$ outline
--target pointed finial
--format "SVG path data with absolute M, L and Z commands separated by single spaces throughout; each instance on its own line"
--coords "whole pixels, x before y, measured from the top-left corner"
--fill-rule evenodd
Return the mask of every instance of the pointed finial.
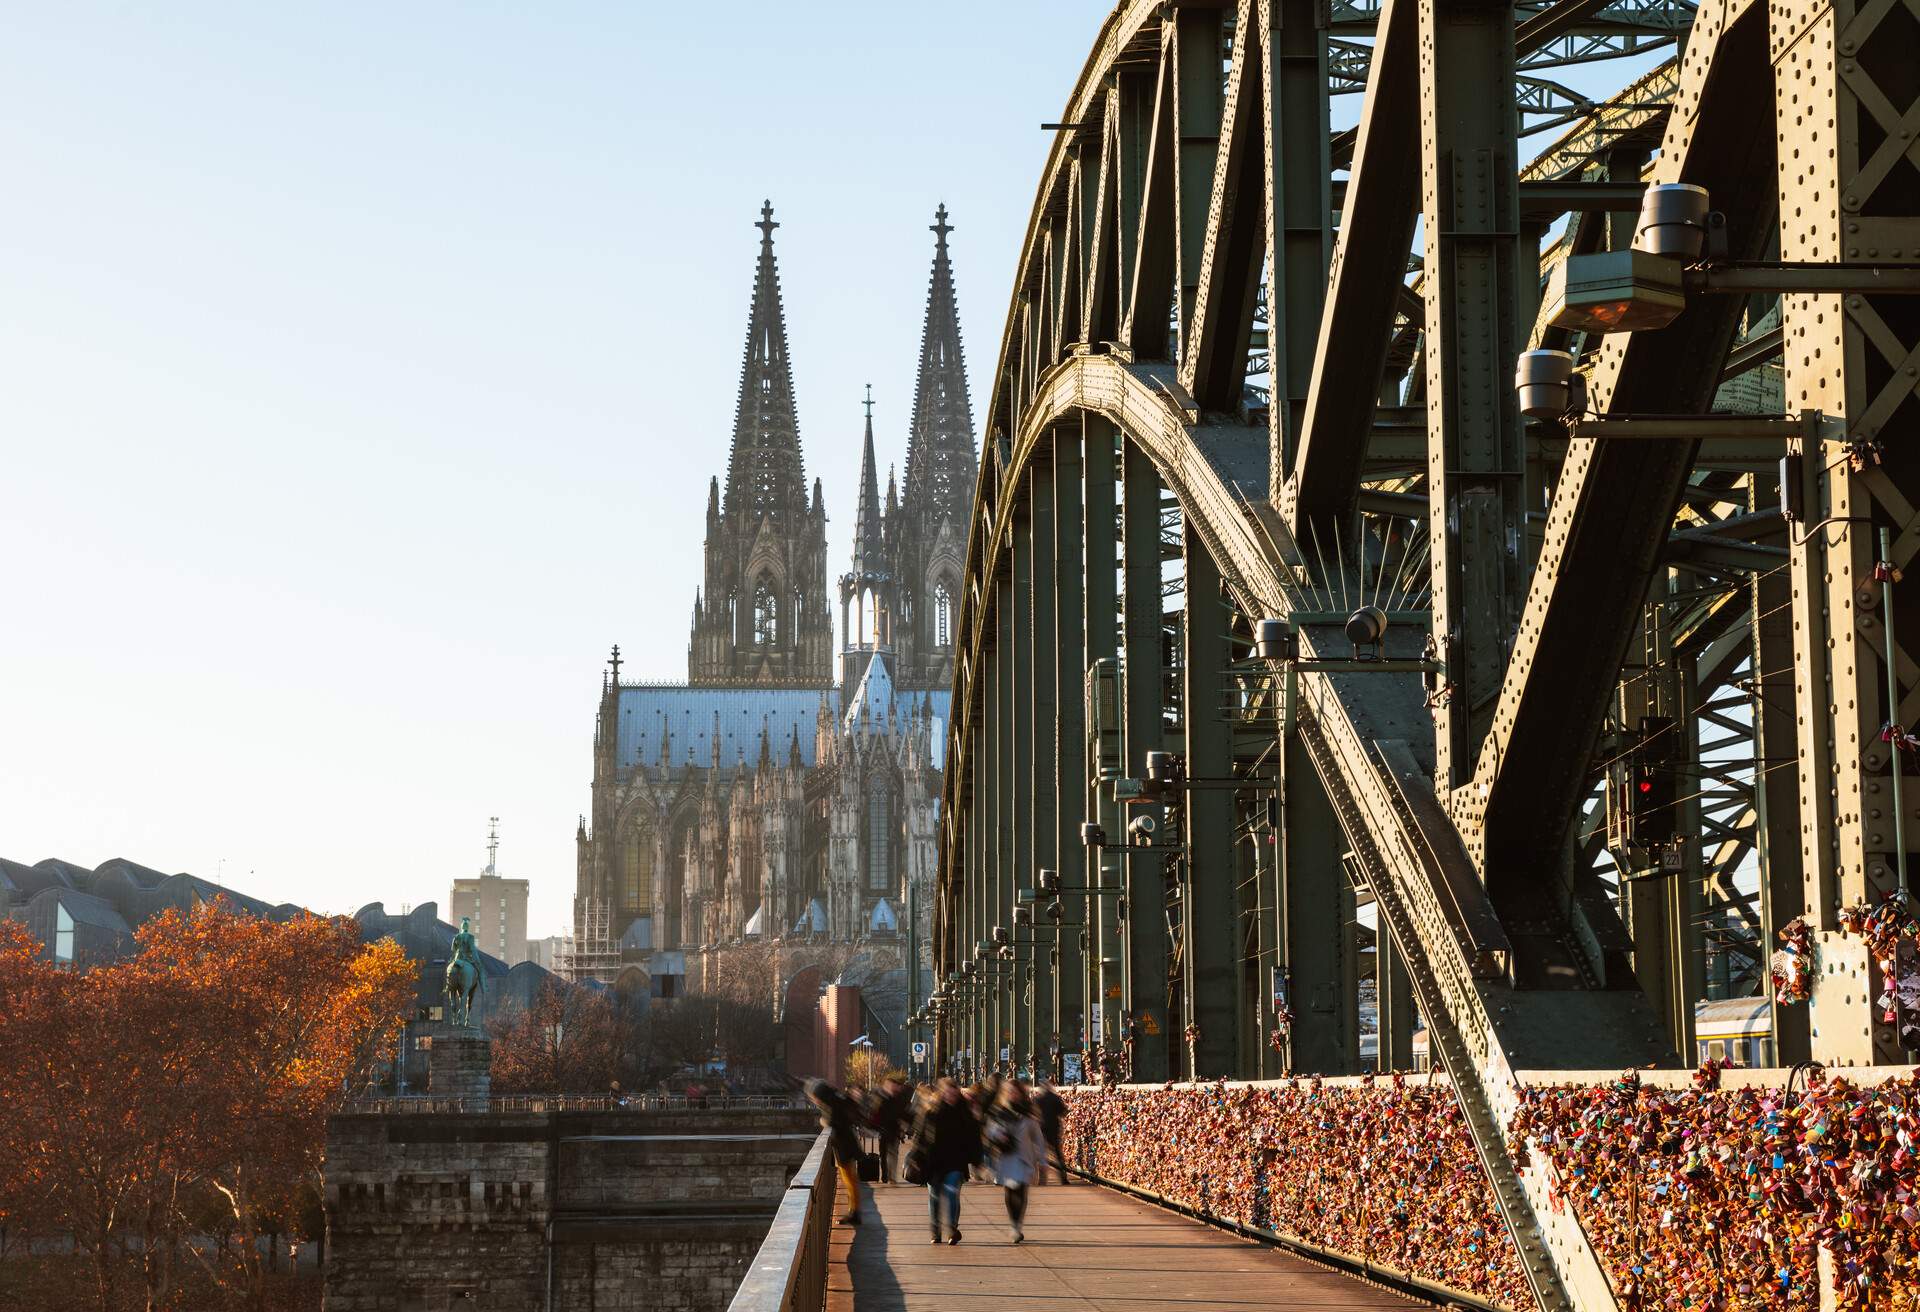
M 763 232 L 763 245 L 770 246 L 772 242 L 772 234 L 774 229 L 780 225 L 772 219 L 773 211 L 771 205 L 770 198 L 763 202 L 760 222 L 755 225 Z
M 865 384 L 865 399 L 864 403 L 867 422 L 871 424 L 873 402 L 871 392 L 871 383 Z
M 936 212 L 936 225 L 931 225 L 930 230 L 936 232 L 937 242 L 940 247 L 945 247 L 947 235 L 954 229 L 947 223 L 948 211 L 942 202 Z
M 617 687 L 619 680 L 619 674 L 622 663 L 619 647 L 617 643 L 612 646 L 610 664 L 612 671 L 612 682 Z

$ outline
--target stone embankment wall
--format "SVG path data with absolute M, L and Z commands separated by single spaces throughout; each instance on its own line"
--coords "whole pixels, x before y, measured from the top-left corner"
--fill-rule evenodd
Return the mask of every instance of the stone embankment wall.
M 1522 1105 L 1510 1137 L 1519 1157 L 1547 1175 L 1555 1209 L 1570 1209 L 1592 1241 L 1624 1306 L 1819 1312 L 1823 1293 L 1837 1307 L 1909 1312 L 1920 1305 L 1920 1079 L 1906 1068 L 1834 1073 L 1818 1083 L 1780 1071 L 1521 1074 Z M 1069 1162 L 1091 1174 L 1230 1224 L 1325 1250 L 1502 1308 L 1534 1305 L 1448 1081 L 1442 1075 L 1073 1090 L 1065 1145 Z
M 329 1120 L 325 1188 L 329 1241 L 324 1304 L 327 1312 L 469 1312 L 550 1307 L 555 1312 L 707 1312 L 725 1307 L 766 1232 L 786 1186 L 817 1135 L 816 1121 L 804 1111 L 615 1111 L 594 1112 L 350 1112 Z

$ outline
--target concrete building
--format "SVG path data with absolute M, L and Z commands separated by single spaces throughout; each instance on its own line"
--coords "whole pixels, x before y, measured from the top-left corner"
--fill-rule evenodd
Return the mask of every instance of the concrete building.
M 569 938 L 563 935 L 553 935 L 529 940 L 527 946 L 528 960 L 550 971 L 558 972 Z
M 498 820 L 494 817 L 489 835 L 488 864 L 477 877 L 453 880 L 448 907 L 449 920 L 455 923 L 467 916 L 483 950 L 512 966 L 529 959 L 527 935 L 528 880 L 503 878 L 497 872 Z
M 903 482 L 878 480 L 871 399 L 867 405 L 849 571 L 837 580 L 841 630 L 836 669 L 822 489 L 804 470 L 769 206 L 765 210 L 727 474 L 711 480 L 706 514 L 705 573 L 693 607 L 686 683 L 623 682 L 617 646 L 597 704 L 591 813 L 579 826 L 574 940 L 562 970 L 610 983 L 633 971 L 660 998 L 708 987 L 734 947 L 776 948 L 763 996 L 784 1000 L 800 971 L 828 964 L 822 984 L 856 984 L 877 1025 L 876 1040 L 904 1059 L 908 993 L 924 1000 L 931 985 L 929 939 L 942 756 L 955 657 L 955 624 L 977 460 L 943 206 L 932 229 L 936 236 Z M 921 981 L 909 991 L 906 974 L 917 957 Z

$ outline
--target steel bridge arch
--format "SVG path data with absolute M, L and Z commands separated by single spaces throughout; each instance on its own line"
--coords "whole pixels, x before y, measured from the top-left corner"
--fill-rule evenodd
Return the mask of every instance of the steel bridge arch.
M 1721 686 L 1748 668 L 1755 756 L 1799 750 L 1797 784 L 1753 778 L 1739 833 L 1719 824 L 1718 852 L 1767 851 L 1757 901 L 1761 943 L 1794 913 L 1811 917 L 1837 977 L 1813 1003 L 1827 1060 L 1887 1060 L 1889 1033 L 1861 1015 L 1872 967 L 1833 932 L 1836 906 L 1891 887 L 1893 835 L 1847 799 L 1880 792 L 1892 751 L 1840 752 L 1915 700 L 1920 630 L 1901 620 L 1891 705 L 1872 607 L 1873 547 L 1793 535 L 1773 506 L 1768 450 L 1683 442 L 1568 442 L 1521 423 L 1508 385 L 1516 349 L 1568 346 L 1606 414 L 1707 411 L 1725 382 L 1781 356 L 1786 394 L 1827 414 L 1789 453 L 1824 456 L 1920 415 L 1912 386 L 1888 375 L 1920 355 L 1920 328 L 1893 297 L 1788 295 L 1762 320 L 1729 297 L 1694 297 L 1671 327 L 1586 341 L 1547 322 L 1524 242 L 1552 212 L 1576 215 L 1555 259 L 1626 242 L 1580 219 L 1630 209 L 1647 181 L 1703 184 L 1732 215 L 1735 258 L 1860 259 L 1840 236 L 1848 212 L 1872 210 L 1882 246 L 1920 251 L 1911 196 L 1879 188 L 1889 168 L 1859 126 L 1887 114 L 1885 92 L 1830 52 L 1871 44 L 1886 6 L 1726 0 L 1700 5 L 1569 0 L 1527 5 L 1400 0 L 1317 9 L 1314 0 L 1132 0 L 1104 21 L 1048 150 L 997 357 L 961 595 L 936 907 L 936 1047 L 949 1063 L 1057 1066 L 1064 1047 L 1159 1054 L 1129 1066 L 1136 1076 L 1267 1074 L 1260 1030 L 1283 1009 L 1219 965 L 1223 918 L 1276 920 L 1256 958 L 1290 964 L 1292 844 L 1374 901 L 1382 963 L 1391 954 L 1447 1067 L 1542 1307 L 1610 1307 L 1613 1297 L 1579 1227 L 1551 1214 L 1539 1173 L 1514 1170 L 1503 1136 L 1516 1078 L 1530 1071 L 1675 1062 L 1699 991 L 1694 894 L 1598 886 L 1580 864 L 1615 844 L 1589 801 L 1610 767 L 1602 728 L 1663 705 L 1711 706 L 1711 690 L 1688 674 L 1656 697 L 1622 669 L 1634 645 L 1677 670 L 1680 642 L 1652 631 L 1673 616 Z M 1526 98 L 1485 94 L 1578 51 L 1669 40 L 1691 19 L 1684 55 L 1588 115 L 1529 167 L 1515 150 Z M 1372 670 L 1345 663 L 1344 603 L 1389 561 L 1368 515 L 1428 521 L 1432 627 L 1402 615 Z M 1906 444 L 1862 471 L 1842 461 L 1801 476 L 1810 505 L 1892 530 L 1896 567 L 1920 555 L 1920 462 Z M 1142 776 L 1144 751 L 1174 748 L 1193 777 L 1142 807 L 1183 840 L 1162 850 L 1122 840 L 1118 785 Z M 1373 23 L 1359 130 L 1329 131 L 1328 78 L 1355 78 L 1352 48 L 1329 70 L 1330 41 Z M 1195 722 L 1203 693 L 1285 725 L 1256 760 Z M 1305 664 L 1251 658 L 1247 626 L 1268 616 L 1289 622 Z M 1142 1004 L 1160 951 L 1170 952 L 1188 1027 L 1178 1042 L 1168 986 Z M 1135 878 L 1136 861 L 1179 885 L 1161 929 Z M 1796 686 L 1785 715 L 1763 708 L 1756 684 L 1790 657 Z M 1370 446 L 1402 440 L 1392 479 L 1362 487 Z M 1185 562 L 1178 622 L 1159 605 L 1168 548 Z M 1418 364 L 1399 408 L 1379 395 L 1394 352 Z M 1807 1052 L 1807 1021 L 1774 1008 L 1781 1053 Z M 1060 518 L 1114 514 L 1122 547 L 1078 517 L 1079 569 Z M 1116 439 L 1119 465 L 1095 499 L 1088 453 Z M 1248 878 L 1237 843 L 1256 831 L 1278 850 Z M 1034 918 L 1041 905 L 1075 907 L 1083 942 Z M 1406 247 L 1424 210 L 1425 273 L 1405 283 Z M 1654 595 L 1677 571 L 1744 582 Z M 1096 604 L 1103 656 L 1065 635 Z M 1172 492 L 1179 540 L 1160 534 L 1160 488 Z M 1247 801 L 1272 796 L 1280 819 L 1261 831 Z M 1642 178 L 1618 147 L 1635 142 L 1656 160 Z M 1050 861 L 1066 895 L 1033 886 Z M 1108 841 L 1076 851 L 1082 819 Z M 1088 1032 L 1063 1034 L 1076 1006 Z

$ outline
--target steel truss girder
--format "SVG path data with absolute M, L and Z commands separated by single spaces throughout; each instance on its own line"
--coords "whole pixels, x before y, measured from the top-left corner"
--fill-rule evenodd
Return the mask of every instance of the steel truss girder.
M 1271 431 L 1243 420 L 1226 363 L 1243 363 L 1258 296 L 1242 294 L 1256 203 L 1267 207 L 1266 248 L 1277 251 L 1275 189 L 1295 179 L 1271 158 L 1277 133 L 1299 126 L 1260 108 L 1252 91 L 1279 68 L 1265 40 L 1284 4 L 1236 6 L 1233 65 L 1207 125 L 1200 67 L 1222 6 L 1138 2 L 1114 10 L 1076 87 L 1066 117 L 1092 126 L 1055 143 L 1022 257 L 1022 294 L 1010 311 L 991 403 L 961 629 L 942 862 L 945 895 L 963 908 L 969 845 L 994 840 L 970 815 L 965 765 L 982 733 L 1000 628 L 990 611 L 1026 474 L 1064 425 L 1087 433 L 1087 451 L 1150 461 L 1157 481 L 1177 496 L 1189 551 L 1204 551 L 1241 617 L 1326 609 L 1323 593 L 1309 592 L 1290 525 L 1314 522 L 1271 504 L 1290 433 L 1277 321 L 1293 303 L 1292 287 L 1270 306 Z M 1738 498 L 1765 452 L 1708 461 L 1655 443 L 1533 444 L 1527 477 L 1554 492 L 1511 663 L 1494 686 L 1492 723 L 1464 787 L 1435 801 L 1432 711 L 1416 675 L 1303 673 L 1299 740 L 1408 971 L 1544 1305 L 1607 1307 L 1610 1295 L 1577 1229 L 1545 1208 L 1538 1174 L 1515 1175 L 1501 1139 L 1512 1070 L 1673 1060 L 1641 994 L 1567 978 L 1554 988 L 1516 989 L 1497 965 L 1533 950 L 1494 913 L 1566 872 L 1573 818 L 1591 789 L 1593 745 L 1664 552 L 1695 553 L 1692 565 L 1779 580 L 1777 550 L 1714 510 Z M 1775 196 L 1770 124 L 1753 109 L 1769 67 L 1818 26 L 1811 2 L 1783 0 L 1779 49 L 1768 51 L 1766 19 L 1753 0 L 1730 0 L 1701 10 L 1684 57 L 1565 137 L 1521 176 L 1576 179 L 1613 144 L 1664 133 L 1651 181 L 1703 181 L 1735 220 L 1736 247 L 1766 242 Z M 1702 304 L 1664 331 L 1615 341 L 1598 351 L 1594 394 L 1613 409 L 1704 409 L 1722 379 L 1739 308 Z M 1764 676 L 1787 634 L 1729 628 L 1740 593 L 1686 572 L 1673 609 L 1674 638 L 1697 658 L 1697 706 L 1748 641 Z M 1782 343 L 1790 375 L 1816 348 L 1837 361 L 1869 347 L 1897 369 L 1912 346 L 1869 298 L 1824 342 L 1790 312 Z M 1418 321 L 1395 330 L 1404 260 L 1384 276 L 1382 337 L 1427 373 L 1409 403 L 1444 408 L 1455 374 L 1411 345 L 1444 308 L 1451 269 L 1439 270 Z M 1920 550 L 1915 507 L 1894 500 L 1910 480 L 1902 467 L 1809 489 L 1823 508 L 1865 504 L 1898 531 L 1898 563 Z M 1085 659 L 1115 643 L 1114 561 L 1092 558 L 1099 537 L 1112 549 L 1113 503 L 1095 509 L 1088 475 Z M 1696 801 L 1725 861 L 1739 854 L 1750 801 L 1761 846 L 1795 798 L 1772 785 Z M 1855 600 L 1847 668 L 1829 660 L 1814 697 L 1843 684 L 1850 698 L 1874 679 L 1872 616 Z M 1763 852 L 1765 926 L 1786 919 L 1794 863 Z M 1037 318 L 1060 327 L 1037 343 L 1030 299 L 1046 268 L 1048 305 L 1084 308 Z M 1848 399 L 1867 416 L 1895 405 L 1846 372 Z M 1347 220 L 1371 220 L 1363 160 L 1346 196 Z M 1307 624 L 1305 653 L 1345 653 L 1337 628 Z M 1855 821 L 1818 813 L 1803 821 L 1813 848 Z M 1392 633 L 1388 656 L 1416 658 L 1423 635 L 1409 625 Z M 1377 372 L 1352 440 L 1363 452 L 1375 419 Z M 1109 318 L 1083 312 L 1103 278 L 1121 309 Z M 1268 138 L 1264 188 L 1251 181 L 1252 130 Z M 1129 927 L 1102 922 L 1096 941 L 1129 956 Z M 1364 334 L 1329 341 L 1323 333 L 1314 368 L 1336 350 L 1374 347 Z M 1839 574 L 1857 596 L 1870 559 L 1854 551 Z M 1903 644 L 1895 649 L 1903 703 L 1913 698 L 1913 670 Z M 1816 89 L 1845 104 L 1832 69 L 1809 68 Z M 1097 791 L 1082 800 L 1112 830 L 1119 818 Z M 1767 717 L 1764 741 L 1776 742 L 1792 715 Z M 1868 20 L 1842 5 L 1832 35 Z M 1127 711 L 1129 731 L 1147 729 L 1146 701 Z M 1474 387 L 1504 386 L 1490 369 L 1474 370 Z M 1847 158 L 1855 179 L 1887 165 Z M 1855 772 L 1862 793 L 1875 783 L 1871 766 Z M 1102 975 L 1085 977 L 1106 1009 Z M 1556 889 L 1577 906 L 1591 891 Z M 1861 736 L 1866 718 L 1834 727 Z M 1308 395 L 1300 444 L 1313 429 Z M 1356 12 L 1338 7 L 1333 32 Z

